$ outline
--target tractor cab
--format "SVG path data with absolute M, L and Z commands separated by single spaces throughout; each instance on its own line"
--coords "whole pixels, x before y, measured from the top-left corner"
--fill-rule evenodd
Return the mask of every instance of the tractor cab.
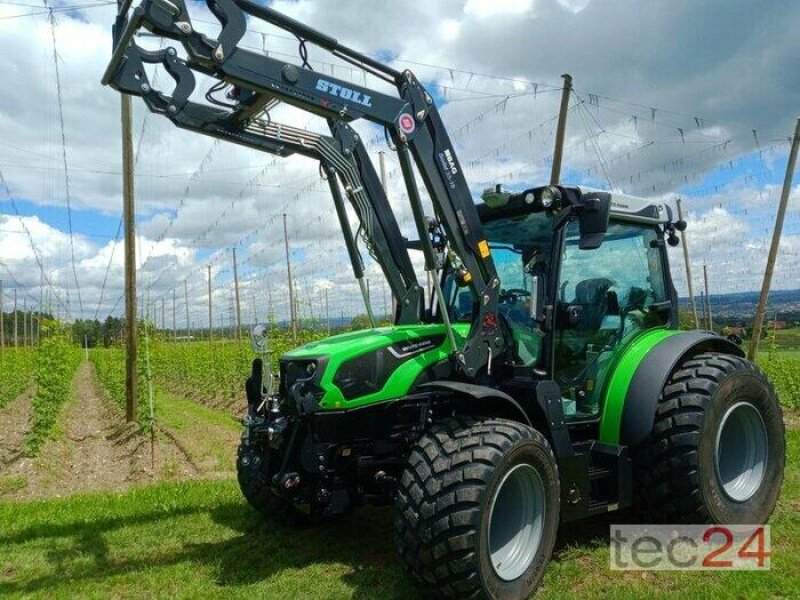
M 665 237 L 672 236 L 671 213 L 667 206 L 631 197 L 581 188 L 547 188 L 512 195 L 493 190 L 485 194 L 478 210 L 501 283 L 497 314 L 510 342 L 508 364 L 516 376 L 553 379 L 561 388 L 564 414 L 568 421 L 576 422 L 599 419 L 602 394 L 616 359 L 640 334 L 658 328 L 669 328 L 676 320 L 675 296 L 667 264 Z M 443 288 L 452 321 L 469 323 L 473 310 L 471 290 L 458 285 L 458 278 L 447 274 Z M 585 224 L 586 212 L 592 213 L 593 223 Z M 587 199 L 603 204 L 599 206 L 588 204 Z

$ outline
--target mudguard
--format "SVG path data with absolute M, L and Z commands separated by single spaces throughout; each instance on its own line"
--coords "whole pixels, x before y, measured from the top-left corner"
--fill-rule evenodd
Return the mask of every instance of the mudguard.
M 744 353 L 738 346 L 724 338 L 712 333 L 703 331 L 667 332 L 655 339 L 653 345 L 641 352 L 626 352 L 616 367 L 607 395 L 601 423 L 600 439 L 603 443 L 633 446 L 643 441 L 652 431 L 658 401 L 663 388 L 674 369 L 689 356 L 711 351 L 717 351 L 743 357 Z
M 520 404 L 511 396 L 497 389 L 479 385 L 453 381 L 437 381 L 420 385 L 418 389 L 428 389 L 457 395 L 487 408 L 486 416 L 514 416 L 517 420 L 530 426 L 532 424 L 527 414 Z

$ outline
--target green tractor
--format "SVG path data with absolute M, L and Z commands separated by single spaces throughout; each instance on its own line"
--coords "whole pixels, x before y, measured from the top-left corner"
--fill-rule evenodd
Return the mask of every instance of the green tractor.
M 502 282 L 497 317 L 511 343 L 478 378 L 468 383 L 455 376 L 443 317 L 432 310 L 432 323 L 371 329 L 342 334 L 304 346 L 280 357 L 279 387 L 265 399 L 250 382 L 250 409 L 237 463 L 241 488 L 251 505 L 268 516 L 283 504 L 302 505 L 316 514 L 338 514 L 353 503 L 395 503 L 398 553 L 416 582 L 445 596 L 462 597 L 479 590 L 493 598 L 526 598 L 538 585 L 550 556 L 559 524 L 636 506 L 650 522 L 765 523 L 774 508 L 781 485 L 784 463 L 784 426 L 776 392 L 762 371 L 744 358 L 739 347 L 712 333 L 677 331 L 677 299 L 670 276 L 666 246 L 671 235 L 670 207 L 612 193 L 607 231 L 588 240 L 580 231 L 580 218 L 559 220 L 555 207 L 587 196 L 580 188 L 543 187 L 477 207 Z M 456 342 L 463 342 L 470 327 L 472 297 L 453 270 L 443 276 L 442 289 Z
M 149 108 L 182 128 L 281 156 L 296 154 L 317 160 L 328 183 L 354 273 L 374 327 L 310 343 L 281 356 L 276 378 L 257 357 L 246 385 L 248 407 L 237 463 L 239 484 L 248 503 L 269 518 L 289 510 L 319 520 L 365 503 L 394 504 L 397 544 L 401 560 L 418 587 L 439 597 L 527 598 L 538 587 L 552 552 L 559 524 L 636 507 L 648 521 L 763 524 L 777 505 L 785 459 L 784 429 L 779 401 L 768 379 L 733 343 L 708 331 L 678 332 L 678 300 L 670 274 L 667 251 L 686 227 L 665 204 L 576 186 L 544 186 L 513 193 L 491 188 L 476 205 L 433 98 L 410 71 L 398 71 L 251 0 L 206 0 L 221 26 L 215 39 L 195 31 L 184 0 L 144 0 L 134 9 L 123 1 L 114 30 L 114 52 L 102 81 L 123 93 L 140 96 Z M 363 143 L 350 123 L 363 119 L 382 126 L 397 153 L 418 237 L 410 240 L 400 229 Z M 363 265 L 345 206 L 348 200 L 359 221 L 359 234 L 383 270 L 396 302 L 393 327 L 375 327 L 365 288 Z M 302 67 L 240 47 L 248 15 L 284 29 L 300 39 Z M 396 87 L 396 96 L 316 73 L 306 61 L 310 43 Z M 276 123 L 268 113 L 280 101 L 326 118 L 331 137 Z M 134 36 L 143 27 L 158 37 L 180 42 L 184 57 L 171 47 L 145 51 Z M 145 66 L 160 64 L 176 83 L 169 95 L 153 88 Z M 434 289 L 426 294 L 412 266 L 410 252 L 421 252 Z M 218 79 L 201 104 L 192 100 L 197 73 Z M 424 214 L 417 172 L 433 206 L 434 215 Z M 256 327 L 253 338 L 258 351 L 265 351 L 266 328 Z

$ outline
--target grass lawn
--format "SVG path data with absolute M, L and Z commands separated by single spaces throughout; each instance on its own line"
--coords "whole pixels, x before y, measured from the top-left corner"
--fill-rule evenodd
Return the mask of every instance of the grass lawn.
M 0 503 L 0 597 L 73 598 L 145 597 L 172 598 L 413 598 L 411 586 L 396 562 L 390 509 L 359 509 L 332 523 L 315 528 L 293 528 L 264 521 L 245 505 L 233 480 L 151 485 L 123 493 L 94 494 L 63 499 L 18 503 Z M 608 526 L 615 518 L 565 526 L 538 598 L 791 598 L 800 596 L 800 430 L 788 431 L 788 466 L 781 502 L 771 522 L 773 559 L 771 572 L 699 573 L 623 573 L 608 571 Z

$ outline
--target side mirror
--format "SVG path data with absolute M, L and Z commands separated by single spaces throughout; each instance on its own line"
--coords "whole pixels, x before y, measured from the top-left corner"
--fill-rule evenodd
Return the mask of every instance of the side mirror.
M 267 354 L 270 352 L 268 335 L 269 331 L 269 326 L 265 324 L 259 324 L 252 327 L 250 337 L 253 351 L 258 354 Z
M 601 246 L 605 235 L 608 229 L 611 201 L 611 194 L 607 192 L 590 192 L 581 196 L 581 202 L 578 212 L 579 229 L 580 233 L 579 248 L 583 250 L 594 250 Z

